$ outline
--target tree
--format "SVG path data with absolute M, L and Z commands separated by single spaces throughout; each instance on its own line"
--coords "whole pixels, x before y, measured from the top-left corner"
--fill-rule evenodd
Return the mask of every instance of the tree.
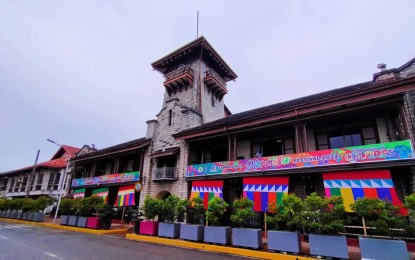
M 288 196 L 284 196 L 281 205 L 277 205 L 277 203 L 273 202 L 269 204 L 268 209 L 272 214 L 267 215 L 266 222 L 269 228 L 277 230 L 286 226 L 291 232 L 297 229 L 301 222 L 301 213 L 304 206 L 302 200 L 294 194 L 289 194 Z
M 244 227 L 250 218 L 254 216 L 253 205 L 254 205 L 253 201 L 250 200 L 246 198 L 242 198 L 240 199 L 236 199 L 233 203 L 233 207 L 235 212 L 231 215 L 231 219 L 230 217 L 231 222 L 240 227 Z
M 229 204 L 225 202 L 222 198 L 217 197 L 213 197 L 209 202 L 209 205 L 206 217 L 206 219 L 209 225 L 218 225 L 226 210 L 229 206 Z

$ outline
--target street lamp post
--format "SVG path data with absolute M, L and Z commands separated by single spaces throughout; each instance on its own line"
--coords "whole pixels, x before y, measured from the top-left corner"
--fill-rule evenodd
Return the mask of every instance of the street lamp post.
M 67 158 L 66 160 L 67 164 L 64 172 L 63 179 L 62 177 L 59 186 L 60 187 L 59 194 L 58 203 L 56 209 L 54 218 L 53 222 L 55 225 L 57 217 L 61 201 L 63 192 L 64 192 L 68 171 L 69 166 L 70 162 L 70 158 Z M 45 139 L 48 141 L 61 147 L 63 146 L 59 144 L 52 140 L 48 139 Z

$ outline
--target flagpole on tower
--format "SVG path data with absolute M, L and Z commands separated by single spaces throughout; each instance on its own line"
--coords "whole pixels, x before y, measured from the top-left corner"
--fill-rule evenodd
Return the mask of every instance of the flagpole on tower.
M 197 37 L 195 38 L 198 38 L 198 34 L 199 22 L 199 11 L 197 11 Z

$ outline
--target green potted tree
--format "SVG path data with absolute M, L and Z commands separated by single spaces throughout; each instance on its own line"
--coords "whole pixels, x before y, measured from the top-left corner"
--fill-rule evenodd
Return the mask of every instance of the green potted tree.
M 186 214 L 186 218 L 187 224 L 182 223 L 180 229 L 180 238 L 185 240 L 196 241 L 202 241 L 204 236 L 204 226 L 203 228 L 205 209 L 204 204 L 202 199 L 198 196 L 189 201 L 184 201 L 187 205 Z
M 10 216 L 10 218 L 15 219 L 17 218 L 17 212 L 19 205 L 18 206 L 19 202 L 18 199 L 12 199 L 10 202 L 9 206 L 11 211 Z
M 90 198 L 92 198 L 93 197 L 90 197 L 86 198 L 81 198 L 77 200 L 76 201 L 76 210 L 75 212 L 78 217 L 77 227 L 84 227 L 84 229 L 87 225 L 87 221 L 88 217 L 92 214 L 92 208 L 90 204 Z
M 270 229 L 267 231 L 268 243 L 268 250 L 273 251 L 279 251 L 299 254 L 301 249 L 300 235 L 297 230 L 301 222 L 301 213 L 303 209 L 303 203 L 300 198 L 293 194 L 288 195 L 283 197 L 282 204 L 278 205 L 274 202 L 269 204 L 268 211 L 271 213 L 267 215 L 266 219 L 267 227 Z
M 236 199 L 233 203 L 233 207 L 234 211 L 231 217 L 231 222 L 238 227 L 232 229 L 232 245 L 242 247 L 246 247 L 256 249 L 262 248 L 262 233 L 261 229 L 244 228 L 248 221 L 248 220 L 254 216 L 253 205 L 254 205 L 253 201 L 252 201 L 247 198 L 242 198 L 240 199 Z
M 4 218 L 5 214 L 5 209 L 4 205 L 5 201 L 4 199 L 0 198 L 0 217 L 3 218 Z
M 407 220 L 401 215 L 399 207 L 394 207 L 390 201 L 385 201 L 375 198 L 360 198 L 350 207 L 355 211 L 357 216 L 361 219 L 364 226 L 370 226 L 369 235 L 378 235 L 396 237 L 396 232 L 407 228 Z M 359 237 L 359 242 L 362 258 L 371 259 L 408 259 L 408 253 L 405 241 L 394 239 L 380 239 L 365 237 Z M 408 206 L 412 198 L 406 201 Z
M 206 216 L 207 226 L 204 227 L 204 242 L 226 245 L 231 242 L 231 227 L 220 226 L 224 214 L 230 205 L 221 198 L 215 197 L 209 201 L 208 210 Z
M 80 204 L 80 201 L 83 199 L 81 198 L 75 198 L 77 199 L 73 199 L 71 205 L 70 213 L 68 217 L 68 220 L 67 225 L 72 226 L 77 226 L 78 222 L 78 215 L 76 214 Z
M 29 214 L 31 212 L 34 210 L 34 200 L 29 198 L 25 198 L 24 200 L 23 198 L 22 209 L 23 213 L 22 214 L 22 219 L 24 220 L 28 220 Z M 33 217 L 32 218 L 33 220 Z
M 158 236 L 161 237 L 175 238 L 179 237 L 180 233 L 180 223 L 174 223 L 177 219 L 181 212 L 185 210 L 182 206 L 181 199 L 175 195 L 171 195 L 164 200 L 160 201 L 159 210 L 159 219 L 160 221 L 158 229 Z
M 112 220 L 112 219 L 114 215 L 112 208 L 113 210 L 113 208 L 104 202 L 101 203 L 97 205 L 98 211 L 98 215 L 101 220 L 102 229 L 103 229 L 107 230 L 111 228 Z
M 87 218 L 86 228 L 96 229 L 101 229 L 102 227 L 102 223 L 98 213 L 98 211 L 104 202 L 103 198 L 98 196 L 92 196 L 88 198 L 89 212 L 87 213 L 91 215 Z
M 143 205 L 141 209 L 143 213 L 143 215 L 146 220 L 140 222 L 140 234 L 147 235 L 155 236 L 158 234 L 158 230 L 159 222 L 155 221 L 155 218 L 158 217 L 160 209 L 160 200 L 147 195 L 144 201 Z
M 11 210 L 10 212 L 12 205 L 11 206 L 12 202 L 10 201 L 13 201 L 9 199 L 5 199 L 3 207 L 4 207 L 5 212 L 4 217 L 6 218 L 10 218 Z
M 344 225 L 345 211 L 342 197 L 338 196 L 334 196 L 329 198 L 319 196 L 315 193 L 313 193 L 304 200 L 304 209 L 301 218 L 301 223 L 306 233 L 309 233 L 310 253 L 312 255 L 349 259 L 346 236 L 338 234 L 345 231 Z
M 60 225 L 68 225 L 69 217 L 71 215 L 73 215 L 73 201 L 74 200 L 65 198 L 61 200 L 58 213 L 60 214 Z
M 23 211 L 22 209 L 24 201 L 24 198 L 18 198 L 20 199 L 16 199 L 16 204 L 17 212 L 16 219 L 22 219 L 23 215 Z

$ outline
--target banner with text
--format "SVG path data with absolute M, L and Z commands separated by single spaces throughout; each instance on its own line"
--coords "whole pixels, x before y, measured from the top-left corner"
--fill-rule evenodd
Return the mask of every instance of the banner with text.
M 333 149 L 291 154 L 249 159 L 192 165 L 187 167 L 186 177 L 194 177 L 207 175 L 247 173 L 251 172 L 270 171 L 293 169 L 298 169 L 311 167 L 330 166 L 359 163 L 377 162 L 381 162 L 397 160 L 413 159 L 414 155 L 411 142 L 410 140 L 403 140 L 394 142 L 374 144 L 361 146 Z
M 104 175 L 95 177 L 76 179 L 75 178 L 72 182 L 72 187 L 78 187 L 96 185 L 108 184 L 121 183 L 128 182 L 139 181 L 140 177 L 140 172 L 130 172 L 128 173 L 122 173 L 118 174 Z

